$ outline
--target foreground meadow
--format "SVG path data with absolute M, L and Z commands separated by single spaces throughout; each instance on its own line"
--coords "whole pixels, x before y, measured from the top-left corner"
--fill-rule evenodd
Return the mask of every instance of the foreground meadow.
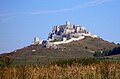
M 6 67 L 2 67 L 0 70 L 0 79 L 120 79 L 120 63 L 114 62 L 98 62 L 100 63 L 95 63 L 86 65 L 82 65 L 77 63 L 74 63 L 70 65 L 61 65 L 63 66 L 57 65 L 52 65 L 41 67 L 43 66 L 33 65 L 35 66 L 28 65 L 10 66 Z

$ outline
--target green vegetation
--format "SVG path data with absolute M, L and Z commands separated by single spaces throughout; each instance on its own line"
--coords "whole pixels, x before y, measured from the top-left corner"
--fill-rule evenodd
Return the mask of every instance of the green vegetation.
M 1 57 L 0 58 L 0 67 L 2 67 L 9 66 L 11 63 L 11 59 L 9 57 L 5 56 Z
M 89 65 L 98 63 L 102 60 L 98 58 L 76 58 L 78 59 L 74 59 L 60 60 L 53 63 L 51 63 L 55 65 L 56 64 L 59 66 L 63 66 L 70 65 L 70 66 L 77 63 L 78 64 L 85 65 Z
M 58 42 L 62 40 L 56 39 L 49 42 Z
M 94 55 L 94 56 L 99 57 L 107 56 L 120 54 L 120 46 L 118 47 L 116 47 L 110 50 L 106 50 L 96 51 Z

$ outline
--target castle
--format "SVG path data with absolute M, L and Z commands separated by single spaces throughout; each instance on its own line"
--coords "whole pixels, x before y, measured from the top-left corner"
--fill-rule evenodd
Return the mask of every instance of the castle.
M 65 25 L 54 26 L 51 33 L 49 33 L 48 40 L 51 41 L 63 41 L 66 37 L 66 39 L 77 38 L 83 36 L 89 36 L 95 38 L 93 37 L 97 37 L 97 36 L 92 34 L 83 27 L 79 25 L 73 25 L 69 22 L 67 21 Z
M 97 36 L 92 34 L 83 27 L 79 25 L 73 25 L 69 22 L 67 21 L 65 25 L 54 26 L 52 29 L 52 31 L 53 32 L 49 33 L 48 38 L 49 39 L 42 42 L 38 39 L 40 38 L 35 37 L 32 45 L 36 45 L 43 44 L 46 46 L 44 47 L 50 48 L 51 47 L 56 48 L 56 45 L 69 43 L 73 41 L 77 41 L 81 40 L 85 38 L 85 36 L 88 36 L 93 38 L 97 38 Z

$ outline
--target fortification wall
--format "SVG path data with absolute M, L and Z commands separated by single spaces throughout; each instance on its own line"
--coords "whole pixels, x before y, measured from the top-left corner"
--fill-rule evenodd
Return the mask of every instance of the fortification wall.
M 89 36 L 93 38 L 97 38 L 97 36 L 92 34 L 84 34 L 83 32 L 83 36 Z
M 81 40 L 85 38 L 85 36 L 82 36 L 78 38 L 72 38 L 69 40 L 56 42 L 50 42 L 50 45 L 56 45 L 69 43 L 73 41 L 77 41 Z
M 69 43 L 73 41 L 77 41 L 81 40 L 85 38 L 85 36 L 89 36 L 93 38 L 97 38 L 97 36 L 95 35 L 90 34 L 80 33 L 83 35 L 78 38 L 72 38 L 68 40 L 61 41 L 57 42 L 49 42 L 46 46 L 49 48 L 51 46 L 62 44 L 64 44 Z

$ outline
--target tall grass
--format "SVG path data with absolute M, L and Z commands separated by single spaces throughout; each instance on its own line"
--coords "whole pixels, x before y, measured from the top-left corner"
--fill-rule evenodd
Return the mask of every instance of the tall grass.
M 86 65 L 83 65 L 75 63 L 71 65 L 66 65 L 65 67 L 56 65 L 50 65 L 45 67 L 41 67 L 37 65 L 35 66 L 25 65 L 27 66 L 14 66 L 4 67 L 0 69 L 0 79 L 120 79 L 120 64 L 115 62 L 100 62 L 98 63 Z

